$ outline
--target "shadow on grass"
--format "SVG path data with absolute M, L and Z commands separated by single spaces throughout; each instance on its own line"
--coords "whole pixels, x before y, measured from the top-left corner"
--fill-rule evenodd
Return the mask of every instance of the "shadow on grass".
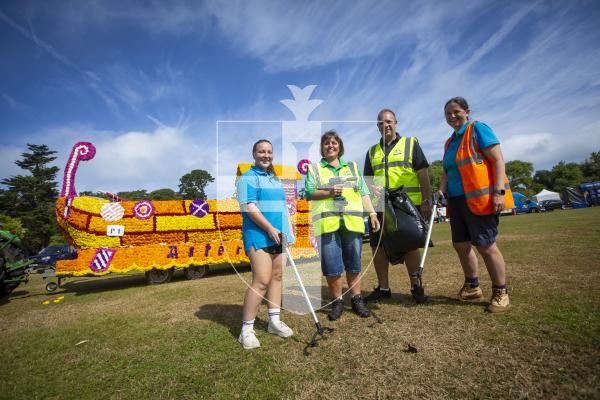
M 77 296 L 109 291 L 119 290 L 140 287 L 149 285 L 147 281 L 144 273 L 140 273 L 119 274 L 115 274 L 103 277 L 70 277 L 64 278 L 59 289 L 51 294 L 68 293 L 73 293 Z M 208 274 L 199 280 L 209 279 L 218 276 L 227 276 L 237 273 L 231 266 L 218 266 L 214 269 L 209 269 Z M 164 284 L 172 284 L 187 280 L 182 269 L 176 269 L 170 282 Z M 237 272 L 242 273 L 250 271 L 249 265 L 244 265 L 240 266 L 236 266 Z
M 243 309 L 243 305 L 225 304 L 206 304 L 201 306 L 195 314 L 196 317 L 201 320 L 209 320 L 217 323 L 227 328 L 232 336 L 237 340 L 241 327 L 241 322 Z M 266 330 L 267 328 L 267 322 L 257 317 L 255 321 L 255 327 Z

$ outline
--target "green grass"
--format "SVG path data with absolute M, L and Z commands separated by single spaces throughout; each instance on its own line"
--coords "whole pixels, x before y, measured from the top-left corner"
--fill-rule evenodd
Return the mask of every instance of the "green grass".
M 234 272 L 220 271 L 198 281 L 185 281 L 180 273 L 167 285 L 147 286 L 141 274 L 68 279 L 62 291 L 47 296 L 41 277 L 17 288 L 11 296 L 0 301 L 0 363 L 4 377 L 0 381 L 0 399 L 100 399 L 297 398 L 600 398 L 600 319 L 597 306 L 600 299 L 600 208 L 501 217 L 499 245 L 507 262 L 512 309 L 504 315 L 490 315 L 484 312 L 486 301 L 462 304 L 453 299 L 462 282 L 461 269 L 450 243 L 449 224 L 435 224 L 433 238 L 436 244 L 427 259 L 424 282 L 432 301 L 424 306 L 414 306 L 408 291 L 408 280 L 403 266 L 391 266 L 393 300 L 372 306 L 374 317 L 360 320 L 348 308 L 340 321 L 328 322 L 323 312 L 317 313 L 323 324 L 336 329 L 314 348 L 306 346 L 314 331 L 310 317 L 284 312 L 283 318 L 297 333 L 288 341 L 266 334 L 266 306 L 261 306 L 256 330 L 263 347 L 245 352 L 237 342 L 245 286 Z M 364 293 L 376 285 L 375 271 L 369 267 L 363 279 Z M 491 284 L 482 263 L 480 275 L 484 292 L 489 296 Z M 63 301 L 43 306 L 42 301 L 63 295 Z M 364 266 L 369 263 L 370 251 L 366 246 L 363 255 Z M 408 342 L 420 349 L 418 353 L 406 352 Z M 249 281 L 249 269 L 243 269 L 241 275 Z

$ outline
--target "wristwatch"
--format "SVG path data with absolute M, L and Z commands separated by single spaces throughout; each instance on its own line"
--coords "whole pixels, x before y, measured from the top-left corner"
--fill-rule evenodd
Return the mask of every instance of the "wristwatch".
M 505 189 L 501 189 L 499 190 L 494 190 L 494 194 L 505 195 Z

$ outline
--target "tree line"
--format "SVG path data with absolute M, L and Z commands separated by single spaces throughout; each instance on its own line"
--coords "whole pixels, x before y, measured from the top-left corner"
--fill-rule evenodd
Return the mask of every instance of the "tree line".
M 564 188 L 574 186 L 584 182 L 600 181 L 600 151 L 597 152 L 592 152 L 589 158 L 580 163 L 560 161 L 549 170 L 538 170 L 534 172 L 534 168 L 531 162 L 516 160 L 509 161 L 505 163 L 506 174 L 508 178 L 512 190 L 519 192 L 529 197 L 538 193 L 544 188 L 561 194 Z M 432 163 L 429 167 L 429 173 L 433 189 L 438 189 L 441 173 L 443 168 L 441 159 Z
M 50 165 L 56 158 L 56 151 L 50 150 L 47 145 L 26 144 L 28 151 L 21 154 L 21 158 L 15 162 L 25 173 L 2 179 L 0 183 L 6 187 L 0 190 L 0 222 L 2 229 L 14 231 L 21 237 L 25 247 L 30 253 L 34 253 L 51 244 L 64 244 L 64 239 L 58 228 L 55 218 L 54 208 L 58 195 L 58 187 L 57 174 L 60 168 Z M 160 189 L 148 192 L 144 189 L 116 193 L 119 197 L 129 200 L 142 200 L 201 199 L 206 200 L 205 188 L 209 183 L 214 182 L 214 178 L 207 171 L 198 169 L 183 175 L 180 179 L 177 191 L 167 188 Z M 94 192 L 82 192 L 78 195 L 89 195 L 101 197 L 105 197 L 104 193 Z
M 25 246 L 30 252 L 36 252 L 50 244 L 64 243 L 64 239 L 58 230 L 55 219 L 54 208 L 58 193 L 57 174 L 60 168 L 49 165 L 56 159 L 55 152 L 45 145 L 27 144 L 28 151 L 21 154 L 21 158 L 14 163 L 24 170 L 24 174 L 2 179 L 0 182 L 6 189 L 0 188 L 0 223 L 4 229 L 16 231 L 22 238 Z M 600 151 L 592 153 L 590 157 L 581 163 L 568 163 L 561 161 L 550 170 L 539 170 L 534 173 L 533 164 L 525 161 L 515 160 L 506 163 L 506 172 L 512 188 L 528 196 L 535 194 L 544 188 L 559 192 L 566 187 L 589 181 L 600 181 Z M 130 200 L 141 200 L 206 199 L 205 187 L 215 179 L 206 170 L 193 170 L 180 178 L 177 192 L 167 187 L 149 192 L 145 189 L 117 192 L 118 197 Z M 442 161 L 433 161 L 429 168 L 429 175 L 434 189 L 438 187 L 442 169 Z M 90 192 L 82 192 L 78 194 L 104 197 L 104 193 Z

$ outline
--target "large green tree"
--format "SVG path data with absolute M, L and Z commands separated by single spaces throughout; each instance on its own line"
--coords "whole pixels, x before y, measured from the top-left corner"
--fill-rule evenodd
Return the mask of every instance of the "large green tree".
M 197 199 L 206 200 L 207 197 L 205 192 L 205 188 L 209 183 L 214 182 L 214 179 L 210 173 L 204 170 L 192 170 L 190 173 L 186 174 L 180 178 L 179 191 L 183 198 L 188 199 Z
M 178 193 L 173 190 L 169 188 L 161 188 L 163 189 L 158 189 L 153 191 L 148 194 L 148 199 L 151 200 L 174 200 L 181 199 L 181 197 Z
M 592 152 L 589 159 L 586 159 L 581 165 L 581 169 L 584 176 L 585 181 L 600 181 L 600 151 L 597 152 Z
M 579 164 L 573 162 L 569 163 L 565 163 L 564 161 L 560 161 L 559 163 L 552 168 L 551 172 L 553 181 L 553 185 L 552 190 L 560 192 L 566 187 L 572 186 L 576 186 L 584 181 L 582 172 L 581 168 Z
M 512 190 L 520 192 L 528 196 L 535 194 L 532 188 L 533 180 L 533 170 L 534 172 L 533 164 L 530 162 L 518 160 L 507 161 L 505 165 L 505 170 Z
M 27 144 L 28 152 L 22 153 L 20 160 L 14 161 L 18 166 L 29 173 L 25 175 L 18 175 L 4 179 L 0 182 L 8 188 L 1 192 L 0 212 L 14 218 L 19 218 L 25 230 L 23 241 L 26 247 L 31 251 L 36 251 L 48 245 L 50 238 L 58 232 L 57 226 L 54 215 L 54 205 L 57 195 L 57 188 L 56 175 L 60 168 L 48 165 L 56 159 L 56 152 L 51 150 L 45 145 Z
M 438 190 L 441 178 L 441 175 L 443 171 L 443 165 L 441 160 L 436 160 L 431 163 L 428 168 L 428 174 L 430 179 L 432 191 L 434 194 Z
M 140 200 L 149 199 L 149 193 L 144 189 L 139 189 L 141 190 L 128 191 L 118 192 L 117 195 L 122 198 L 124 199 L 131 200 Z

